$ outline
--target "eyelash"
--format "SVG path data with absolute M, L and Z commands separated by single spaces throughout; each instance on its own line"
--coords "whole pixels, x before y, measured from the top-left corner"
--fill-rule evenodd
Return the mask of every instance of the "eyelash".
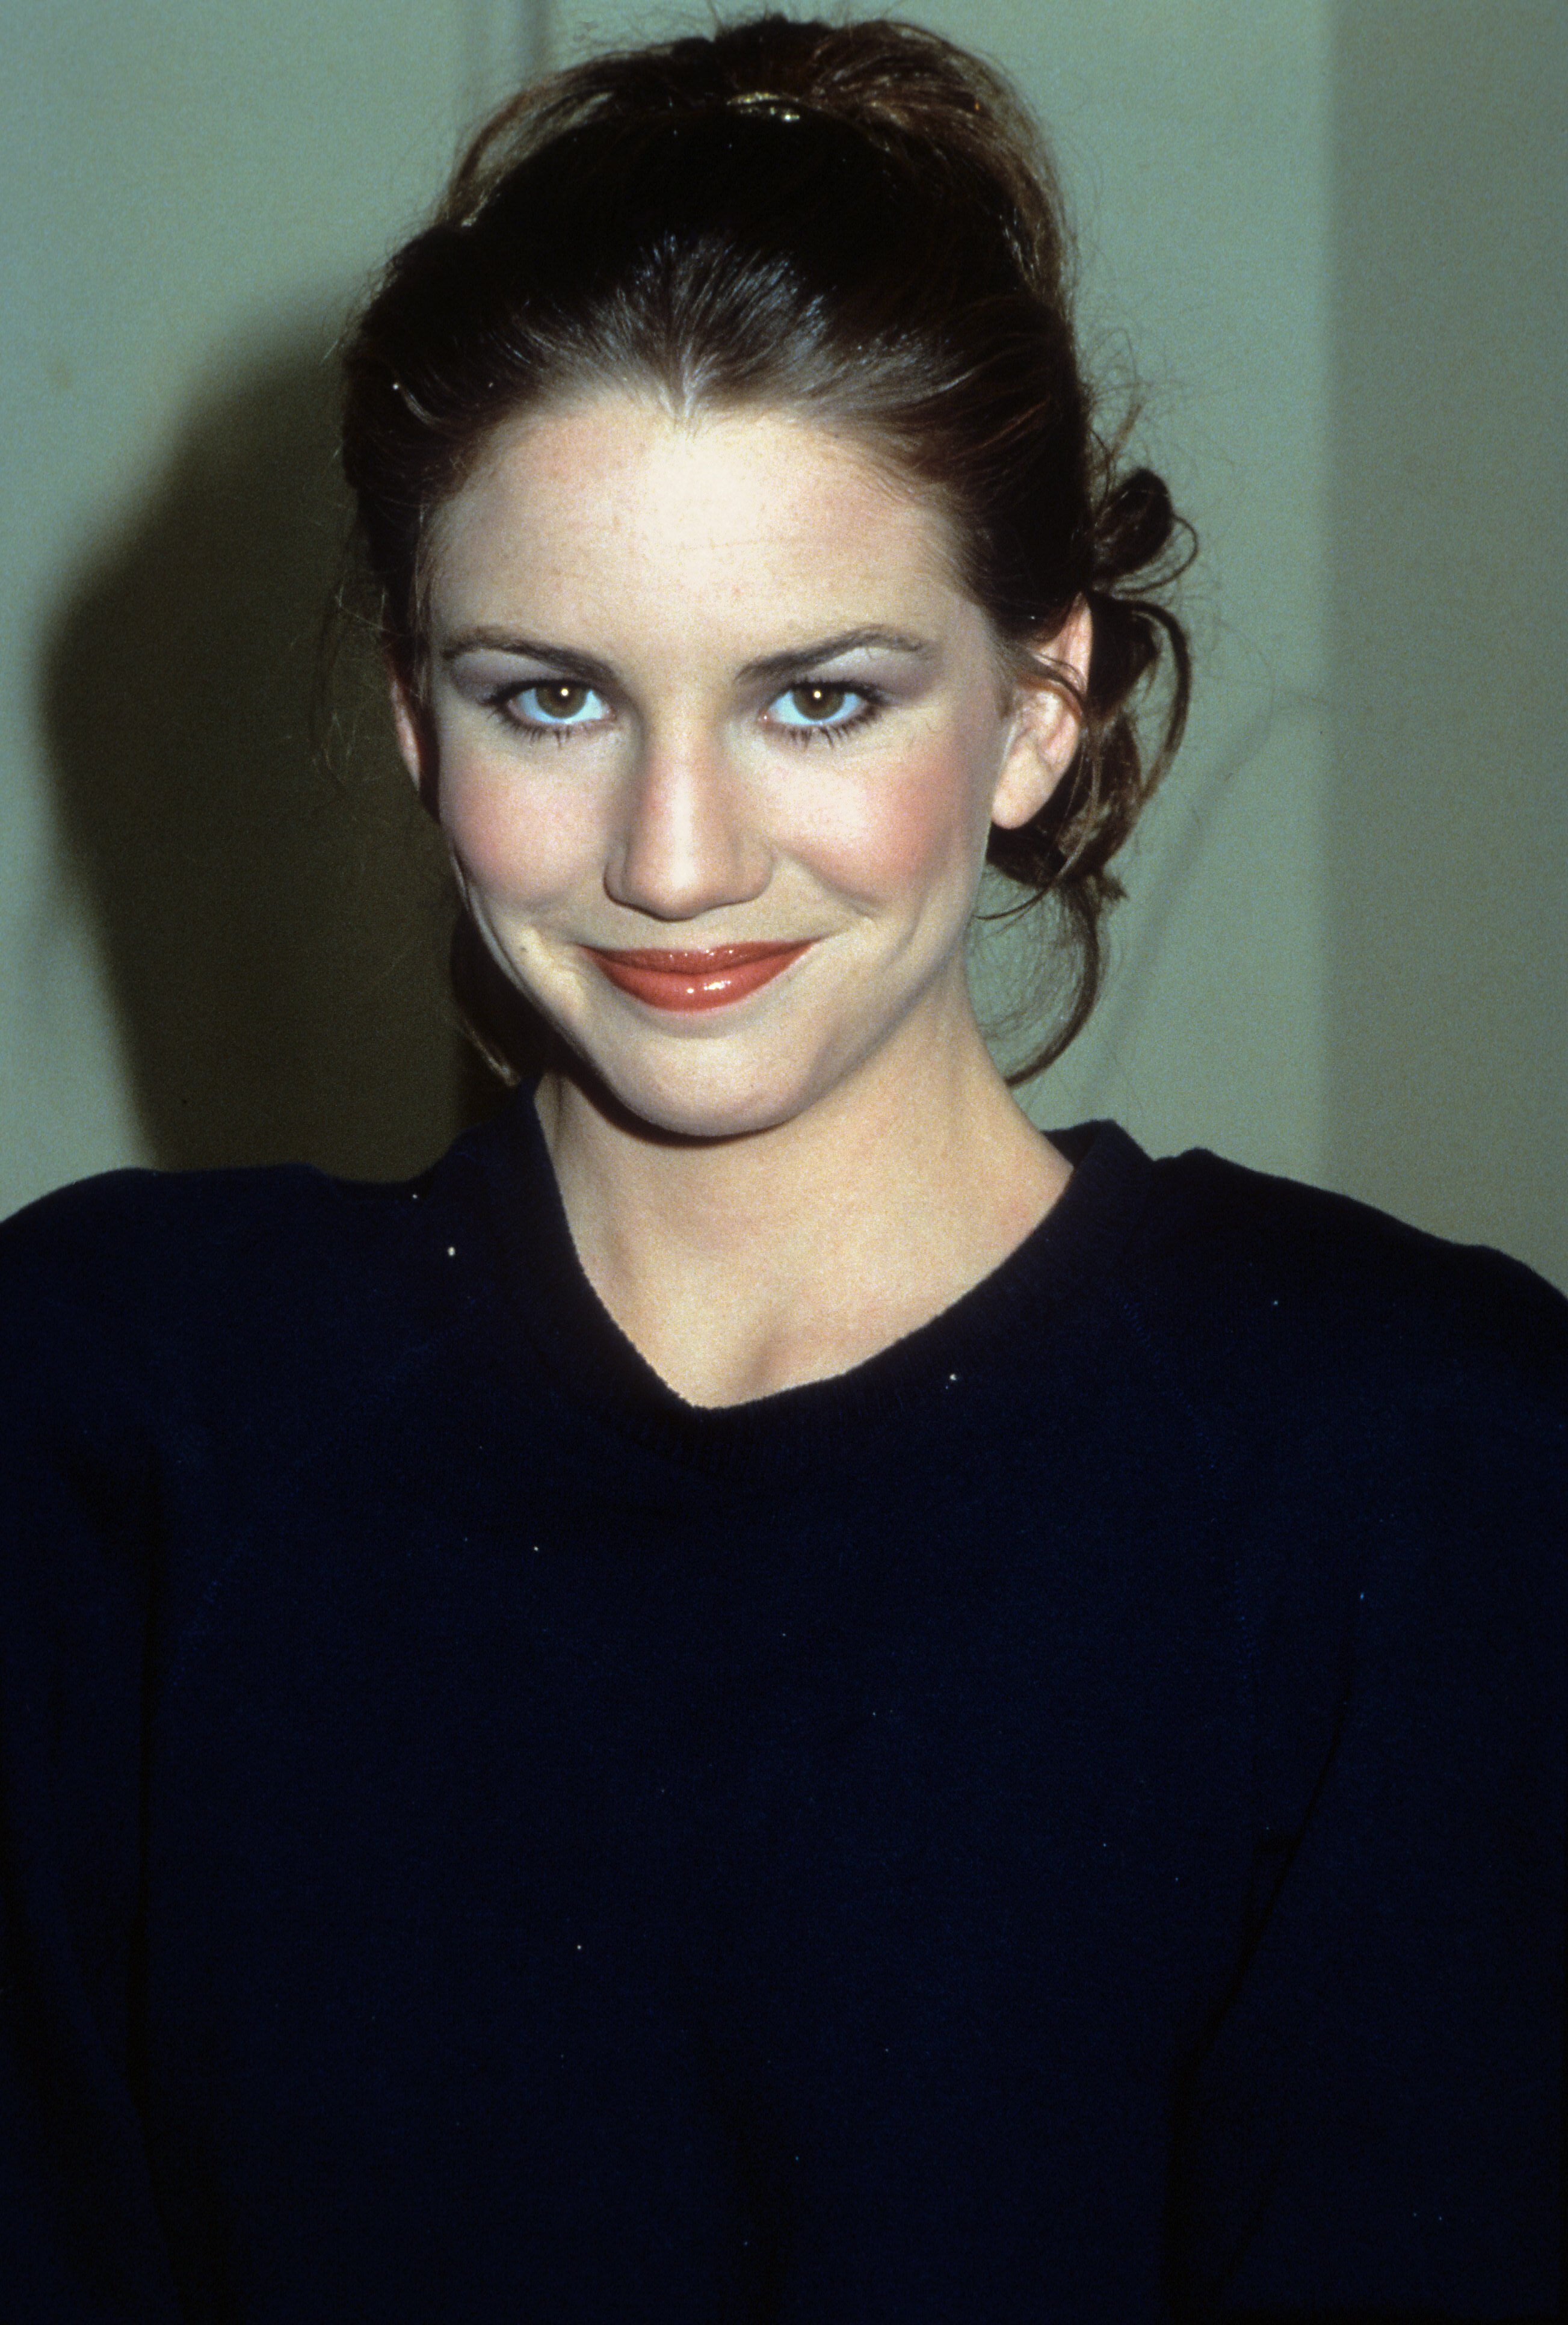
M 878 689 L 868 683 L 829 690 L 825 682 L 802 680 L 772 699 L 821 683 L 825 690 L 840 690 L 859 699 L 861 708 L 834 725 L 780 723 L 773 731 L 798 746 L 821 742 L 832 746 L 872 723 L 881 715 L 888 698 Z M 592 731 L 598 722 L 590 722 L 581 728 L 570 724 L 532 723 L 514 715 L 512 706 L 538 687 L 557 683 L 547 679 L 496 688 L 482 698 L 485 705 L 511 733 L 533 744 L 550 740 L 562 746 L 574 733 Z

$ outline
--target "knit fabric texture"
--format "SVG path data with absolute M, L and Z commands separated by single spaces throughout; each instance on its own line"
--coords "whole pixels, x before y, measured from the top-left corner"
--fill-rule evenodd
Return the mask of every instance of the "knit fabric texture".
M 0 2320 L 23 2325 L 1127 2325 L 1188 2318 L 1546 2319 L 1558 2306 L 1568 1305 L 1521 1266 L 1200 1153 L 1156 1163 L 1109 1124 L 1058 1135 L 1075 1172 L 1056 1209 L 999 1270 L 933 1321 L 846 1375 L 717 1412 L 685 1405 L 620 1336 L 581 1273 L 527 1096 L 411 1184 L 348 1185 L 305 1169 L 102 1178 L 43 1200 L 0 1227 Z

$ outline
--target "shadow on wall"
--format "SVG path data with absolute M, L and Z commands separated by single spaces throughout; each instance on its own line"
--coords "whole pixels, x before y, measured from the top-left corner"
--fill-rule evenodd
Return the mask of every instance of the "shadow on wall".
M 329 773 L 312 749 L 311 710 L 325 608 L 338 577 L 346 518 L 333 459 L 335 381 L 322 346 L 302 341 L 239 375 L 198 412 L 143 514 L 80 580 L 52 627 L 44 677 L 46 715 L 66 862 L 98 929 L 144 1132 L 158 1163 L 179 1168 L 302 1159 L 351 1176 L 388 1178 L 423 1167 L 467 1119 L 494 1103 L 493 1088 L 454 1030 L 443 970 L 449 916 L 441 850 L 393 751 L 370 657 L 351 647 L 333 694 L 341 729 L 354 736 Z
M 1560 576 L 1568 515 L 1559 407 L 1568 343 L 1563 292 L 1568 237 L 1568 17 L 1557 0 L 1341 0 L 1336 25 L 1332 573 L 1338 798 L 1328 842 L 1333 996 L 1331 1160 L 1335 1181 L 1440 1232 L 1498 1243 L 1568 1286 L 1568 1211 L 1561 1178 L 1568 1121 L 1568 607 Z

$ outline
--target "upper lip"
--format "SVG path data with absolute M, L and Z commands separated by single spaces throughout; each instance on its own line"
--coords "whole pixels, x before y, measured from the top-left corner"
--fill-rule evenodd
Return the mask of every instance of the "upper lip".
M 701 975 L 734 968 L 787 952 L 800 950 L 811 940 L 780 940 L 733 943 L 704 949 L 619 948 L 589 944 L 584 949 L 606 959 L 633 967 L 688 976 Z

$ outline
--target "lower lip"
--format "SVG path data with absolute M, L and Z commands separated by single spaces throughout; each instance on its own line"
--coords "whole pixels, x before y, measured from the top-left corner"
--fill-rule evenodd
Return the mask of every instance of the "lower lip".
M 749 996 L 776 977 L 809 948 L 805 943 L 783 948 L 741 945 L 698 952 L 651 950 L 606 951 L 585 948 L 611 984 L 649 1005 L 667 1012 L 690 1013 L 716 1009 Z

